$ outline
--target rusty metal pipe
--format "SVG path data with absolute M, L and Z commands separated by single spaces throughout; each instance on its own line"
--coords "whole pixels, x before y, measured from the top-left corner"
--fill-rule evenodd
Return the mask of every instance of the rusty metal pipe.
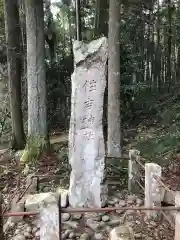
M 146 207 L 106 207 L 104 208 L 62 208 L 61 211 L 63 213 L 76 213 L 93 212 L 110 212 L 118 210 L 129 210 L 142 211 L 146 211 L 150 210 L 155 211 L 162 211 L 160 210 L 167 211 L 180 211 L 180 207 L 154 207 L 150 208 Z
M 32 216 L 37 215 L 40 213 L 35 211 L 33 212 L 34 211 L 30 212 L 12 212 L 4 213 L 3 216 L 4 217 L 19 216 Z
M 154 207 L 150 208 L 146 207 L 110 207 L 112 208 L 109 207 L 105 208 L 61 208 L 61 213 L 76 213 L 93 212 L 110 212 L 118 210 L 123 210 L 146 211 L 150 210 L 155 211 L 180 211 L 180 207 Z M 33 212 L 11 212 L 3 214 L 3 217 L 18 216 L 24 216 L 37 215 L 40 213 L 35 211 Z

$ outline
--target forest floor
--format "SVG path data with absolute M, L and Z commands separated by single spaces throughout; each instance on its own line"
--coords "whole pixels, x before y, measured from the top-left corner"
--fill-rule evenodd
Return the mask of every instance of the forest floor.
M 163 172 L 163 177 L 164 181 L 172 190 L 176 191 L 180 190 L 180 133 L 180 109 L 179 104 L 174 104 L 164 110 L 154 118 L 149 120 L 145 119 L 139 124 L 134 127 L 130 128 L 124 130 L 124 138 L 125 140 L 124 151 L 126 155 L 130 148 L 135 148 L 141 151 L 141 156 L 147 160 L 147 162 L 153 162 L 162 166 Z M 47 178 L 40 182 L 40 192 L 45 192 L 52 191 L 59 185 L 68 189 L 70 168 L 68 162 L 68 148 L 67 144 L 68 140 L 68 136 L 67 131 L 63 133 L 56 133 L 51 136 L 51 144 L 53 151 L 48 152 L 46 155 L 42 155 L 39 162 L 29 170 L 28 175 L 33 173 L 44 175 L 44 174 L 62 177 L 59 181 L 59 177 L 49 179 Z M 11 200 L 14 196 L 14 194 L 22 193 L 25 189 L 27 185 L 26 173 L 23 172 L 23 166 L 18 164 L 16 158 L 7 151 L 1 150 L 0 153 L 0 189 L 3 193 L 5 204 L 8 210 L 9 209 Z M 150 223 L 144 220 L 142 225 L 142 215 L 139 215 L 132 220 L 137 231 L 136 232 L 136 239 L 144 239 L 146 238 L 150 240 L 156 239 L 171 240 L 173 239 L 174 230 L 165 219 L 159 222 L 153 221 Z M 127 161 L 108 160 L 108 164 L 109 181 L 114 182 L 111 186 L 111 194 L 110 199 L 116 192 L 123 192 L 122 189 L 127 189 Z M 127 191 L 123 198 L 126 199 L 124 205 L 129 205 Z M 136 201 L 139 199 L 143 200 L 143 196 L 138 194 Z M 17 190 L 17 176 L 20 180 L 19 187 Z M 122 193 L 119 202 L 123 202 Z M 140 234 L 138 235 L 138 231 L 141 231 L 144 235 Z M 30 237 L 29 239 L 39 239 Z M 117 199 L 117 196 L 113 198 Z
M 147 161 L 151 161 L 156 162 L 162 166 L 163 166 L 163 176 L 166 183 L 172 190 L 177 190 L 179 186 L 180 176 L 180 170 L 179 161 L 180 157 L 178 145 L 173 142 L 173 147 L 169 148 L 165 151 L 161 152 L 161 147 L 164 151 L 162 144 L 167 145 L 166 141 L 166 136 L 164 136 L 162 128 L 156 125 L 150 128 L 145 128 L 143 124 L 142 128 L 140 125 L 136 130 L 128 130 L 127 138 L 127 143 L 125 147 L 125 153 L 131 148 L 134 147 L 141 151 L 141 155 L 147 159 Z M 40 192 L 46 192 L 51 191 L 60 185 L 64 188 L 68 188 L 69 182 L 69 176 L 70 170 L 68 162 L 68 149 L 67 145 L 68 137 L 67 133 L 52 136 L 51 143 L 53 150 L 47 154 L 41 157 L 41 158 L 37 165 L 30 169 L 29 174 L 54 175 L 61 176 L 61 181 L 58 177 L 49 179 L 47 178 L 40 182 Z M 129 214 L 127 219 L 135 229 L 136 239 L 144 239 L 146 238 L 150 240 L 157 239 L 169 240 L 173 238 L 174 231 L 165 218 L 159 222 L 152 220 L 149 223 L 145 218 L 145 214 L 138 214 L 136 215 Z M 23 168 L 17 164 L 17 161 L 13 160 L 6 152 L 0 160 L 0 165 L 2 166 L 1 177 L 1 187 L 7 207 L 9 208 L 8 204 L 14 196 L 16 190 L 17 176 L 20 176 L 20 182 L 18 192 L 21 194 L 25 189 L 27 185 L 26 178 L 22 172 Z M 127 189 L 127 161 L 118 162 L 114 159 L 113 162 L 108 162 L 109 181 L 114 182 L 111 186 L 111 191 L 110 202 L 112 202 L 112 198 L 117 199 L 116 193 L 119 193 L 119 187 L 122 189 Z M 119 202 L 123 202 L 126 198 L 124 205 L 129 206 L 136 206 L 136 203 L 129 204 L 128 199 L 132 196 L 125 193 L 122 198 L 122 193 Z M 109 224 L 115 220 L 119 219 L 118 215 L 107 215 L 111 220 Z M 143 199 L 142 195 L 138 195 L 136 200 L 137 202 Z M 27 239 L 39 239 L 38 237 L 32 238 L 32 233 Z M 12 233 L 8 234 L 7 240 Z M 162 133 L 162 138 L 160 138 L 160 133 Z M 27 228 L 30 226 L 26 222 Z M 13 236 L 16 231 L 14 228 Z M 152 150 L 149 149 L 152 144 Z M 157 150 L 157 154 L 153 153 Z M 33 226 L 30 231 L 33 231 Z

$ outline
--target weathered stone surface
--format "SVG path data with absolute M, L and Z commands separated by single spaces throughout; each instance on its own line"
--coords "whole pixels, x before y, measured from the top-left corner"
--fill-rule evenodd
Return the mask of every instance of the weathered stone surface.
M 26 237 L 22 235 L 18 235 L 14 237 L 13 236 L 13 240 L 26 240 Z
M 72 75 L 71 115 L 69 137 L 69 161 L 72 169 L 70 179 L 69 197 L 70 205 L 75 206 L 94 206 L 101 207 L 106 201 L 107 189 L 107 185 L 101 184 L 104 179 L 104 157 L 105 153 L 102 123 L 104 92 L 106 84 L 106 72 L 107 50 L 107 38 L 103 37 L 101 39 L 95 40 L 88 44 L 81 42 L 75 41 L 73 46 L 74 54 L 74 61 L 75 69 Z
M 58 187 L 56 191 L 57 194 L 60 195 L 61 195 L 61 207 L 67 207 L 68 203 L 68 190 L 64 189 L 60 187 Z
M 180 239 L 180 213 L 178 212 L 177 211 L 175 218 L 175 236 L 174 240 L 176 240 Z M 177 193 L 176 191 L 175 199 L 175 203 L 176 207 L 180 207 L 180 191 L 178 191 Z
M 45 203 L 40 205 L 40 239 L 43 240 L 59 240 L 59 216 L 58 207 L 57 203 L 52 204 L 54 203 L 47 204 Z
M 25 204 L 23 200 L 17 203 L 15 202 L 17 201 L 12 202 L 11 211 L 12 212 L 23 212 L 25 207 Z M 9 218 L 11 219 L 11 221 L 15 223 L 21 221 L 23 218 L 23 216 L 13 216 Z
M 156 179 L 156 178 L 160 179 L 162 171 L 161 166 L 158 165 L 154 163 L 146 163 L 145 166 L 145 207 L 151 208 L 152 207 L 157 207 L 161 206 L 161 187 L 159 183 Z M 146 211 L 147 216 L 150 217 L 156 217 L 161 213 L 158 211 L 153 211 L 149 210 L 151 211 Z
M 30 194 L 33 194 L 37 192 L 37 186 L 38 182 L 37 184 L 37 178 L 32 178 L 31 174 L 30 176 L 28 176 L 26 181 L 26 185 L 29 186 L 28 190 L 26 191 Z
M 55 193 L 53 192 L 47 192 L 43 193 L 33 194 L 27 196 L 25 202 L 25 207 L 26 211 L 33 211 L 37 210 L 42 202 L 49 203 L 59 202 L 58 201 L 58 199 L 61 194 L 61 207 L 67 207 L 68 203 L 68 190 L 60 188 L 58 188 Z
M 110 233 L 109 240 L 135 240 L 134 235 L 132 228 L 126 225 L 123 225 L 116 227 L 113 229 L 112 230 Z
M 25 203 L 25 207 L 26 211 L 36 211 L 40 206 L 40 204 L 44 202 L 45 203 L 57 203 L 58 199 L 57 194 L 49 192 L 50 193 L 42 193 L 38 194 L 28 195 Z
M 91 238 L 88 233 L 84 233 L 80 236 L 80 240 L 90 240 Z

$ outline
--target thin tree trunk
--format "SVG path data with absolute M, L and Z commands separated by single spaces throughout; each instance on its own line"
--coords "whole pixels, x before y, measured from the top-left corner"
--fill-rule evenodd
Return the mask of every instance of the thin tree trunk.
M 10 103 L 11 109 L 12 131 L 12 148 L 17 149 L 23 149 L 25 145 L 25 138 L 23 126 L 23 121 L 21 105 L 21 72 L 22 68 L 21 55 L 21 45 L 20 47 L 21 39 L 21 34 L 19 16 L 18 4 L 17 0 L 4 0 L 5 23 L 6 38 L 7 46 L 7 51 L 8 71 L 9 85 Z
M 81 11 L 80 0 L 76 0 L 76 30 L 77 32 L 76 37 L 78 41 L 81 41 L 82 40 L 82 36 L 81 23 Z
M 31 137 L 38 136 L 46 138 L 47 136 L 47 118 L 46 93 L 45 70 L 45 56 L 44 23 L 44 19 L 43 0 L 26 0 L 26 20 L 27 42 L 27 65 L 28 93 L 28 136 Z
M 96 19 L 95 34 L 97 36 L 103 35 L 107 37 L 108 37 L 108 10 L 109 6 L 108 2 L 110 1 L 107 0 L 97 0 L 97 7 L 98 7 L 96 15 Z
M 121 148 L 121 127 L 120 104 L 120 44 L 119 40 L 120 36 L 120 0 L 114 0 L 110 1 L 109 8 L 109 31 L 108 35 L 109 45 L 109 50 L 108 73 L 108 155 L 114 157 L 120 157 L 122 149 Z
M 168 91 L 171 85 L 171 79 L 172 75 L 171 68 L 171 61 L 172 45 L 172 7 L 171 0 L 168 0 L 168 46 L 167 61 L 167 75 L 168 87 Z

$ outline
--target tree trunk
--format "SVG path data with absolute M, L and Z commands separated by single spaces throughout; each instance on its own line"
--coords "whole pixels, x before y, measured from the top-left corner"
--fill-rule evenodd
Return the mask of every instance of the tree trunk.
M 19 16 L 18 4 L 17 0 L 4 0 L 5 23 L 6 38 L 7 46 L 7 53 L 8 69 L 9 85 L 10 103 L 11 109 L 12 131 L 12 148 L 17 150 L 19 149 L 23 149 L 25 144 L 25 138 L 23 126 L 23 121 L 21 105 L 21 69 L 22 65 L 21 60 L 21 49 L 20 45 L 21 41 L 21 34 Z
M 44 25 L 44 19 L 43 0 L 26 0 L 26 20 L 27 42 L 27 68 L 28 90 L 28 137 L 40 136 L 46 139 L 47 135 L 47 117 L 46 94 L 45 69 L 45 60 Z
M 76 36 L 78 41 L 81 41 L 82 39 L 82 34 L 81 25 L 82 27 L 81 20 L 81 11 L 80 0 L 76 0 L 76 32 L 77 30 Z
M 96 19 L 95 30 L 95 34 L 96 36 L 100 36 L 101 34 L 107 37 L 108 37 L 108 16 L 109 0 L 97 0 L 97 9 L 98 7 L 96 14 Z
M 109 8 L 109 30 L 108 34 L 109 46 L 109 50 L 108 73 L 108 155 L 114 157 L 121 157 L 121 132 L 120 99 L 120 45 L 119 41 L 120 35 L 120 0 L 114 0 L 110 1 Z
M 168 0 L 168 46 L 167 61 L 167 76 L 168 86 L 168 90 L 170 89 L 171 83 L 171 79 L 172 75 L 171 70 L 171 60 L 172 44 L 172 7 L 171 0 Z

